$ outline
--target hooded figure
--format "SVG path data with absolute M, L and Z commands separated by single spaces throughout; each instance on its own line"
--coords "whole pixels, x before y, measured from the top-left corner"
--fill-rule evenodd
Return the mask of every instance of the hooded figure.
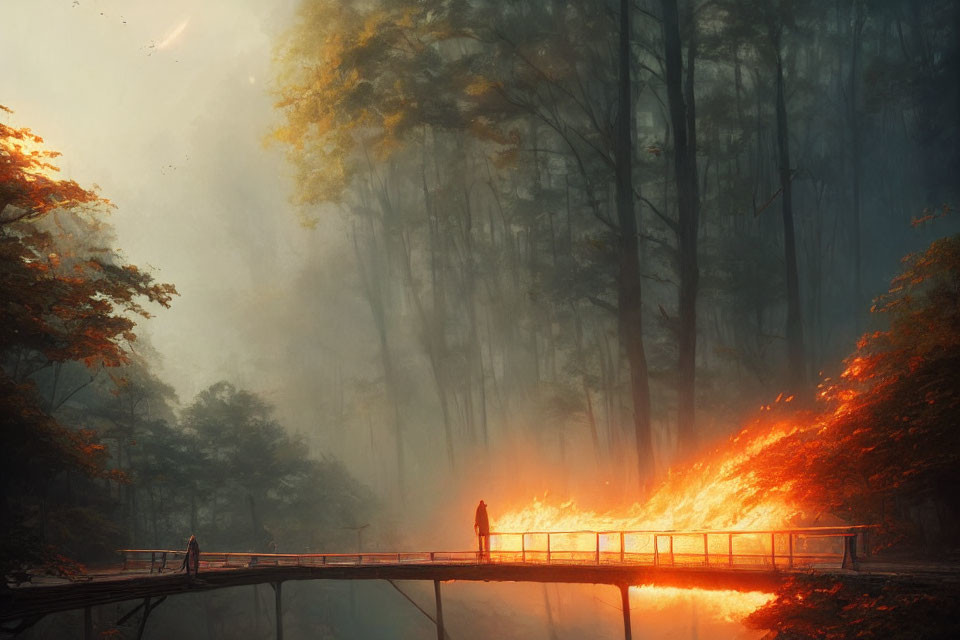
M 485 502 L 481 500 L 476 510 L 475 519 L 475 531 L 478 536 L 478 543 L 480 559 L 489 559 L 490 541 L 490 529 L 488 515 Z
M 187 546 L 187 550 L 183 561 L 182 568 L 185 568 L 188 578 L 190 577 L 192 567 L 192 574 L 195 578 L 198 575 L 200 550 L 195 535 L 191 535 Z

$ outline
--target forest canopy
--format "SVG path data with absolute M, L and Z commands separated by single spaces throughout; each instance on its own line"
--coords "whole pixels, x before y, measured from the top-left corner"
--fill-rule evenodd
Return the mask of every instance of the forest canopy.
M 439 433 L 447 466 L 452 469 L 479 444 L 487 450 L 500 425 L 529 424 L 530 437 L 562 458 L 571 446 L 589 446 L 601 476 L 614 467 L 625 486 L 650 479 L 727 433 L 758 401 L 784 393 L 812 403 L 820 380 L 838 369 L 860 335 L 871 327 L 870 299 L 885 287 L 899 257 L 932 241 L 937 233 L 908 227 L 911 218 L 956 201 L 958 168 L 955 23 L 956 9 L 950 2 L 824 3 L 773 2 L 633 3 L 582 1 L 521 3 L 384 1 L 359 3 L 313 0 L 300 3 L 294 26 L 277 41 L 277 107 L 284 119 L 272 136 L 286 149 L 298 179 L 294 202 L 309 225 L 335 215 L 346 224 L 359 292 L 372 324 L 382 401 L 378 414 L 395 447 L 395 469 L 402 492 L 414 453 Z M 417 416 L 426 405 L 440 423 L 421 430 Z M 404 387 L 411 374 L 427 381 L 413 396 Z

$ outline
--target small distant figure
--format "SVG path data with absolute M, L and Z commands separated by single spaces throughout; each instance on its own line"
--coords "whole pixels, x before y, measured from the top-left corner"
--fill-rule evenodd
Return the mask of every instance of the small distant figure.
M 481 499 L 476 510 L 474 527 L 478 538 L 479 558 L 483 561 L 489 561 L 490 543 L 490 529 L 486 503 Z
M 192 575 L 194 578 L 198 576 L 199 568 L 199 563 L 200 549 L 195 535 L 191 535 L 189 539 L 185 556 L 181 568 L 186 570 L 187 577 L 191 578 L 191 567 L 192 569 Z

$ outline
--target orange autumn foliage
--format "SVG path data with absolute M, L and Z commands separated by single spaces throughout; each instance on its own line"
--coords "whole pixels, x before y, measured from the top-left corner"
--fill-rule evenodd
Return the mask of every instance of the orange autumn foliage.
M 35 375 L 53 365 L 53 390 L 63 363 L 79 362 L 93 368 L 118 366 L 127 363 L 137 317 L 150 317 L 145 301 L 168 307 L 176 291 L 173 285 L 154 282 L 152 275 L 124 262 L 111 246 L 109 228 L 97 217 L 110 202 L 70 180 L 58 180 L 51 160 L 60 154 L 41 147 L 42 139 L 26 129 L 0 125 L 0 406 L 0 426 L 3 432 L 0 463 L 4 499 L 0 501 L 0 519 L 5 529 L 0 545 L 0 575 L 26 568 L 65 575 L 76 569 L 52 544 L 80 538 L 107 546 L 114 529 L 96 510 L 54 500 L 46 490 L 59 479 L 96 478 L 122 483 L 128 480 L 123 472 L 109 469 L 110 453 L 94 429 L 66 426 L 56 416 L 55 394 L 40 394 L 36 384 L 44 381 Z
M 878 299 L 872 311 L 889 317 L 889 328 L 862 337 L 839 379 L 824 381 L 819 394 L 827 406 L 818 419 L 760 452 L 743 467 L 757 474 L 756 492 L 760 494 L 790 482 L 790 499 L 819 513 L 831 513 L 852 522 L 882 524 L 891 544 L 902 538 L 917 542 L 953 539 L 959 517 L 954 489 L 960 480 L 960 431 L 956 427 L 956 417 L 960 411 L 960 235 L 935 240 L 925 251 L 905 257 L 903 272 L 893 280 L 889 292 Z
M 43 140 L 26 129 L 0 125 L 0 290 L 4 295 L 0 308 L 0 353 L 15 347 L 42 355 L 48 362 L 81 361 L 90 366 L 116 366 L 126 362 L 126 344 L 134 339 L 132 316 L 150 317 L 141 299 L 167 307 L 176 291 L 173 285 L 153 282 L 153 277 L 133 265 L 123 264 L 112 250 L 101 247 L 106 236 L 101 222 L 80 206 L 101 207 L 109 205 L 107 200 L 69 180 L 57 180 L 49 176 L 58 169 L 49 161 L 60 154 L 39 147 Z
M 109 201 L 101 197 L 93 190 L 84 189 L 73 180 L 57 180 L 54 176 L 60 169 L 50 161 L 62 154 L 42 148 L 43 140 L 28 128 L 14 128 L 0 123 L 0 226 L 18 221 L 38 219 L 57 207 L 67 209 L 85 205 L 109 205 Z M 0 110 L 11 113 L 10 109 L 0 104 Z

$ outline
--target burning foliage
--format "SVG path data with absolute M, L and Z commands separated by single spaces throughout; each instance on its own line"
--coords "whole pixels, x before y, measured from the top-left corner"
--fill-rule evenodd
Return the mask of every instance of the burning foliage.
M 496 518 L 494 528 L 499 531 L 657 530 L 680 529 L 768 529 L 824 523 L 879 524 L 873 550 L 900 545 L 915 554 L 936 545 L 955 547 L 959 522 L 955 488 L 960 480 L 960 434 L 955 423 L 960 397 L 960 235 L 937 240 L 924 252 L 905 257 L 903 273 L 895 278 L 888 293 L 878 299 L 872 311 L 889 317 L 889 328 L 863 336 L 838 380 L 826 379 L 819 389 L 819 411 L 796 410 L 783 399 L 764 407 L 759 418 L 726 445 L 686 468 L 672 471 L 646 501 L 619 512 L 598 513 L 580 510 L 572 500 L 556 506 L 538 500 Z M 825 579 L 801 577 L 784 587 L 773 601 L 747 618 L 751 627 L 775 630 L 778 638 L 957 637 L 957 633 L 942 635 L 940 629 L 959 629 L 948 595 L 891 584 L 860 588 Z M 917 627 L 920 618 L 930 621 L 930 634 Z
M 890 329 L 863 336 L 839 380 L 826 380 L 820 390 L 821 411 L 794 410 L 786 398 L 765 407 L 755 422 L 725 445 L 685 468 L 672 470 L 646 500 L 622 511 L 599 513 L 581 510 L 572 500 L 556 506 L 539 500 L 495 517 L 495 531 L 657 530 L 680 529 L 766 529 L 819 524 L 826 520 L 883 525 L 885 533 L 920 528 L 927 539 L 948 536 L 956 522 L 956 502 L 952 489 L 960 478 L 960 433 L 953 426 L 960 402 L 960 235 L 935 241 L 925 252 L 906 257 L 904 272 L 894 280 L 890 292 L 879 300 L 873 311 L 891 316 Z M 926 530 L 911 505 L 932 505 L 939 517 L 936 530 Z
M 890 317 L 889 329 L 863 336 L 839 380 L 825 380 L 819 395 L 827 406 L 819 419 L 766 447 L 738 468 L 739 474 L 752 474 L 756 481 L 751 488 L 752 500 L 762 501 L 765 495 L 789 485 L 788 499 L 818 515 L 829 514 L 850 522 L 880 524 L 885 546 L 907 541 L 915 545 L 956 544 L 959 523 L 955 488 L 960 480 L 960 434 L 955 425 L 960 399 L 960 235 L 937 240 L 925 251 L 905 258 L 903 273 L 894 280 L 888 294 L 878 300 L 873 310 Z

